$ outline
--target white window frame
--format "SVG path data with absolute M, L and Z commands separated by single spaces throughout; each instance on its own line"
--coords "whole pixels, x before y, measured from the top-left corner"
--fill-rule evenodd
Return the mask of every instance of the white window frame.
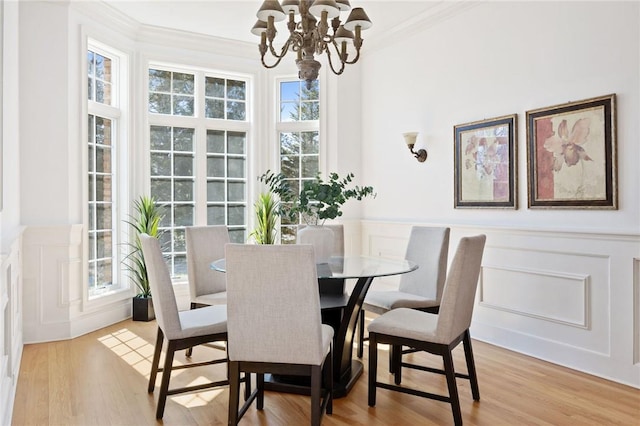
M 193 128 L 195 137 L 194 148 L 194 179 L 195 183 L 194 198 L 195 211 L 194 216 L 194 226 L 203 226 L 207 224 L 207 166 L 206 143 L 207 130 L 221 130 L 227 132 L 242 132 L 246 134 L 245 157 L 245 225 L 247 238 L 251 230 L 251 220 L 253 213 L 252 191 L 251 186 L 253 173 L 251 171 L 251 136 L 253 129 L 253 99 L 251 95 L 255 81 L 250 75 L 242 73 L 234 73 L 201 67 L 153 60 L 146 60 L 143 79 L 144 91 L 144 113 L 147 122 L 144 130 L 145 150 L 145 193 L 150 195 L 150 126 L 161 126 Z M 148 71 L 153 68 L 174 72 L 194 74 L 194 116 L 186 116 L 152 113 L 148 112 L 149 84 L 149 76 Z M 204 117 L 205 105 L 205 89 L 203 85 L 206 77 L 213 77 L 231 80 L 241 80 L 247 83 L 245 104 L 246 110 L 245 121 L 208 118 Z M 174 284 L 185 282 L 187 277 L 183 276 L 172 276 Z
M 82 88 L 81 92 L 84 100 L 82 132 L 83 151 L 83 221 L 87 230 L 83 234 L 83 250 L 85 262 L 83 262 L 83 298 L 86 308 L 101 306 L 119 300 L 130 297 L 133 286 L 123 270 L 121 262 L 123 254 L 122 223 L 128 212 L 125 201 L 128 197 L 128 174 L 127 170 L 128 150 L 128 105 L 125 101 L 129 96 L 129 56 L 123 52 L 94 38 L 83 35 L 81 62 Z M 93 295 L 89 292 L 88 277 L 89 249 L 88 228 L 89 224 L 88 209 L 89 202 L 88 193 L 88 140 L 91 129 L 88 128 L 88 118 L 91 114 L 111 120 L 112 124 L 112 207 L 112 288 Z M 112 100 L 111 106 L 88 99 L 87 80 L 88 76 L 87 61 L 87 54 L 89 50 L 110 58 L 112 62 Z

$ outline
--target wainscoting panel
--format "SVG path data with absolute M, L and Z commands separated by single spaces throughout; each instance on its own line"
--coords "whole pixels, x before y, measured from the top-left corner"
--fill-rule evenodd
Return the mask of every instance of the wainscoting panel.
M 483 266 L 479 288 L 479 301 L 482 306 L 540 319 L 583 328 L 588 328 L 588 295 L 588 275 L 564 274 L 541 270 L 512 269 L 505 267 Z
M 484 341 L 545 360 L 640 388 L 640 235 L 492 227 L 482 227 L 451 224 L 449 263 L 453 259 L 460 237 L 485 233 L 487 237 L 471 330 L 473 338 Z M 448 226 L 443 224 L 362 221 L 362 253 L 396 258 L 404 256 L 411 225 Z

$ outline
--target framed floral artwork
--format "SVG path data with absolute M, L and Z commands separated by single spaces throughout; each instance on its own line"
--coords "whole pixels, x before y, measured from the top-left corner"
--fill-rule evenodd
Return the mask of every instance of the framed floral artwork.
M 526 112 L 527 133 L 528 199 L 528 208 L 601 209 L 617 209 L 616 130 L 616 101 L 615 94 L 533 110 Z
M 454 167 L 455 171 L 454 182 L 455 208 L 517 208 L 516 153 L 517 124 L 516 119 L 518 115 L 514 114 L 454 126 Z

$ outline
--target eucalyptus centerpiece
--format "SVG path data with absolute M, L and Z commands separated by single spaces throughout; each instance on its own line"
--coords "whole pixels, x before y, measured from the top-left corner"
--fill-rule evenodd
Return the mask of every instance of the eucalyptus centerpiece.
M 303 181 L 300 192 L 296 193 L 290 184 L 291 180 L 281 173 L 274 173 L 269 170 L 258 178 L 268 186 L 270 191 L 278 195 L 280 199 L 279 214 L 297 224 L 299 216 L 307 225 L 322 225 L 326 219 L 333 220 L 343 215 L 342 206 L 350 199 L 360 200 L 369 196 L 375 197 L 374 187 L 353 185 L 354 173 L 349 173 L 343 177 L 334 172 L 330 173 L 327 181 L 322 179 L 319 172 L 315 179 Z
M 280 199 L 279 214 L 293 223 L 305 222 L 308 226 L 298 232 L 298 242 L 313 244 L 316 250 L 316 260 L 320 263 L 326 262 L 331 253 L 333 245 L 333 232 L 329 229 L 321 226 L 327 219 L 332 220 L 342 216 L 342 207 L 350 199 L 360 200 L 369 196 L 376 197 L 372 186 L 359 186 L 353 184 L 354 173 L 349 173 L 342 178 L 336 173 L 330 173 L 327 180 L 323 180 L 318 172 L 315 179 L 303 181 L 299 192 L 295 191 L 291 184 L 292 180 L 281 173 L 274 173 L 269 170 L 258 178 L 268 186 L 270 191 L 278 195 Z

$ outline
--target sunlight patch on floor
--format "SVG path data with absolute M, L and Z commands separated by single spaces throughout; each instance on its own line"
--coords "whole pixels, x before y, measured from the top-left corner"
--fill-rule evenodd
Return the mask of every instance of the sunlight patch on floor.
M 136 371 L 147 379 L 149 378 L 151 370 L 151 364 L 154 352 L 154 345 L 129 330 L 124 328 L 98 338 L 98 341 L 108 348 Z M 171 400 L 186 407 L 197 407 L 206 405 L 224 392 L 225 388 L 220 388 L 185 394 L 181 394 L 170 396 Z M 193 386 L 210 383 L 210 380 L 203 376 L 198 377 L 185 386 Z M 172 382 L 178 376 L 186 370 L 174 370 L 172 373 Z M 174 357 L 174 366 L 179 366 L 185 364 Z M 159 364 L 162 368 L 164 361 L 164 351 L 160 358 Z M 162 374 L 163 373 L 159 373 L 156 382 L 156 386 L 159 386 Z

